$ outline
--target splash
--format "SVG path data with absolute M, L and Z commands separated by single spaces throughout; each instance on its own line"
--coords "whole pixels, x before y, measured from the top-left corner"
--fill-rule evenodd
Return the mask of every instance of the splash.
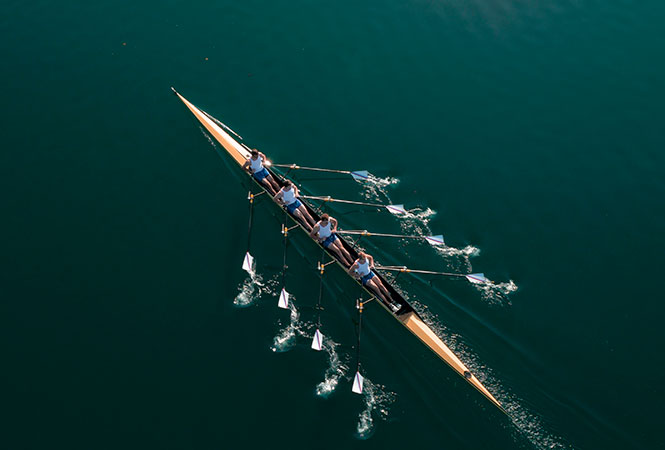
M 399 179 L 391 177 L 380 178 L 373 175 L 369 174 L 368 178 L 362 181 L 358 181 L 362 187 L 361 195 L 368 200 L 376 200 L 389 199 L 387 192 L 388 188 L 399 183 Z
M 266 286 L 263 282 L 263 279 L 261 275 L 256 273 L 255 268 L 252 268 L 248 278 L 246 278 L 242 284 L 238 288 L 239 292 L 233 302 L 236 307 L 243 308 L 253 305 L 260 297 L 264 292 Z
M 301 329 L 300 314 L 294 303 L 295 297 L 291 295 L 288 303 L 290 311 L 289 324 L 281 330 L 278 333 L 274 338 L 271 348 L 273 352 L 285 352 L 290 350 L 295 346 L 296 336 L 297 334 L 301 333 Z
M 369 439 L 373 435 L 375 427 L 375 419 L 383 420 L 387 420 L 390 411 L 390 407 L 396 399 L 396 393 L 386 390 L 385 386 L 375 384 L 367 378 L 364 378 L 363 395 L 364 409 L 360 412 L 356 429 L 356 438 L 363 440 Z
M 403 232 L 410 234 L 430 235 L 432 233 L 429 227 L 429 222 L 437 213 L 436 211 L 430 208 L 423 209 L 418 207 L 406 211 L 408 213 L 400 215 L 400 224 Z
M 328 337 L 326 337 L 323 342 L 323 348 L 328 355 L 329 361 L 329 365 L 325 373 L 324 380 L 316 386 L 316 395 L 323 398 L 326 398 L 335 391 L 341 378 L 346 374 L 349 368 L 347 364 L 342 360 L 336 350 L 336 346 L 340 345 Z
M 492 304 L 512 305 L 508 296 L 519 288 L 513 280 L 509 280 L 508 282 L 479 284 L 472 284 L 481 294 L 482 298 Z

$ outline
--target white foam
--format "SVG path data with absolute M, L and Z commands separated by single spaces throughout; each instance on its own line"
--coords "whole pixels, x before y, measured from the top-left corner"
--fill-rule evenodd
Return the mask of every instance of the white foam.
M 340 357 L 336 349 L 339 344 L 335 342 L 329 337 L 324 340 L 323 349 L 328 354 L 329 364 L 324 376 L 324 380 L 319 383 L 316 387 L 316 395 L 323 398 L 327 398 L 337 387 L 341 378 L 346 374 L 349 368 L 347 364 Z
M 507 282 L 479 284 L 473 284 L 474 287 L 480 292 L 483 299 L 491 304 L 512 305 L 508 296 L 519 288 L 512 279 Z
M 263 279 L 261 275 L 257 273 L 255 268 L 252 268 L 247 278 L 238 287 L 239 292 L 233 301 L 234 305 L 241 308 L 250 306 L 256 302 L 265 291 L 266 286 L 263 282 Z
M 383 420 L 387 420 L 390 411 L 390 407 L 396 399 L 396 394 L 387 390 L 384 386 L 373 383 L 369 378 L 365 377 L 362 396 L 364 405 L 364 409 L 360 412 L 356 429 L 356 438 L 363 440 L 369 439 L 373 434 L 375 430 L 375 419 Z
M 290 310 L 289 323 L 282 329 L 278 333 L 273 340 L 273 344 L 271 347 L 272 351 L 277 352 L 285 352 L 291 350 L 295 345 L 296 335 L 303 332 L 301 330 L 300 314 L 295 305 L 295 297 L 291 296 L 288 306 Z

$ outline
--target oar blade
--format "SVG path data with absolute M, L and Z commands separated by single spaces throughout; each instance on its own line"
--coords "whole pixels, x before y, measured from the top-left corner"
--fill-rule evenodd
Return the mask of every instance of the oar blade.
M 426 241 L 430 244 L 434 246 L 445 246 L 444 238 L 443 235 L 435 235 L 433 236 L 429 236 L 425 237 Z
M 477 274 L 473 274 L 467 275 L 465 276 L 468 281 L 475 284 L 483 284 L 488 283 L 491 281 L 485 277 L 483 273 L 475 273 Z
M 403 204 L 398 204 L 400 205 L 389 205 L 385 206 L 387 210 L 391 213 L 395 215 L 399 215 L 406 214 L 407 211 L 405 209 Z
M 247 252 L 243 260 L 242 269 L 246 271 L 251 274 L 254 267 L 254 259 L 251 254 Z
M 289 299 L 290 295 L 283 287 L 282 289 L 279 297 L 278 306 L 279 307 L 283 309 L 289 309 Z
M 364 379 L 362 375 L 357 371 L 354 377 L 354 380 L 352 388 L 352 392 L 359 394 L 362 394 L 363 388 Z
M 370 172 L 362 170 L 364 171 L 354 171 L 350 172 L 350 175 L 357 181 L 366 181 L 369 177 L 369 173 Z
M 315 332 L 312 342 L 311 347 L 313 350 L 320 351 L 322 350 L 322 346 L 323 336 L 319 329 L 318 328 Z

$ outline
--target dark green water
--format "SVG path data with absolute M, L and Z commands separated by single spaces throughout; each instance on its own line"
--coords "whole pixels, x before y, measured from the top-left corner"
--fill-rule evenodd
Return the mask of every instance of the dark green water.
M 664 4 L 656 1 L 417 1 L 399 2 L 176 2 L 3 2 L 0 6 L 3 103 L 0 184 L 2 191 L 2 322 L 3 448 L 438 448 L 455 449 L 556 448 L 603 449 L 663 448 L 662 419 L 665 374 L 661 260 L 665 247 Z M 279 224 L 264 201 L 258 206 L 252 246 L 265 287 L 244 309 L 233 303 L 247 276 L 239 267 L 246 246 L 247 194 L 200 131 L 193 117 L 168 90 L 172 85 L 277 161 L 365 170 L 400 181 L 383 189 L 394 202 L 423 207 L 420 218 L 403 221 L 370 212 L 339 215 L 342 226 L 392 232 L 430 230 L 444 233 L 451 247 L 479 249 L 477 256 L 441 255 L 423 245 L 376 240 L 365 245 L 381 262 L 441 270 L 480 270 L 499 283 L 515 283 L 517 291 L 483 293 L 460 281 L 436 280 L 431 287 L 407 276 L 398 283 L 425 310 L 439 332 L 509 409 L 512 421 L 504 417 L 381 310 L 371 304 L 363 321 L 363 370 L 374 385 L 374 399 L 349 392 L 354 363 L 353 286 L 338 269 L 328 272 L 323 331 L 337 342 L 338 370 L 350 367 L 327 399 L 315 393 L 330 364 L 327 354 L 311 352 L 306 335 L 273 352 L 274 340 L 289 324 L 288 312 L 276 309 L 277 276 L 281 262 Z M 300 310 L 297 332 L 310 334 L 319 282 L 313 267 L 319 252 L 296 234 L 290 257 L 289 284 Z M 300 177 L 312 192 L 361 200 L 363 189 L 352 181 L 319 181 Z

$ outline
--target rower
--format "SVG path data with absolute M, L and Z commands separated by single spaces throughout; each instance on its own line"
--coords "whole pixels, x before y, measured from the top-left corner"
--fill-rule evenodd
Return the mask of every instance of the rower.
M 321 219 L 315 224 L 310 233 L 310 236 L 315 239 L 326 248 L 334 253 L 343 264 L 347 267 L 351 266 L 353 262 L 353 259 L 336 234 L 338 221 L 325 213 L 321 215 Z
M 284 205 L 289 213 L 298 218 L 308 231 L 311 231 L 316 222 L 304 205 L 297 199 L 299 195 L 298 189 L 290 180 L 286 180 L 284 186 L 273 197 L 275 201 Z
M 380 279 L 373 270 L 374 268 L 374 261 L 372 256 L 360 251 L 358 257 L 348 271 L 350 275 L 360 279 L 362 285 L 369 289 L 373 292 L 387 304 L 392 309 L 395 314 L 401 307 L 399 304 L 394 302 L 391 298 L 391 294 Z
M 279 186 L 272 176 L 263 165 L 263 162 L 267 160 L 264 154 L 255 149 L 251 150 L 251 155 L 243 165 L 243 169 L 248 170 L 251 172 L 255 179 L 267 187 L 269 192 L 274 195 L 279 190 Z

